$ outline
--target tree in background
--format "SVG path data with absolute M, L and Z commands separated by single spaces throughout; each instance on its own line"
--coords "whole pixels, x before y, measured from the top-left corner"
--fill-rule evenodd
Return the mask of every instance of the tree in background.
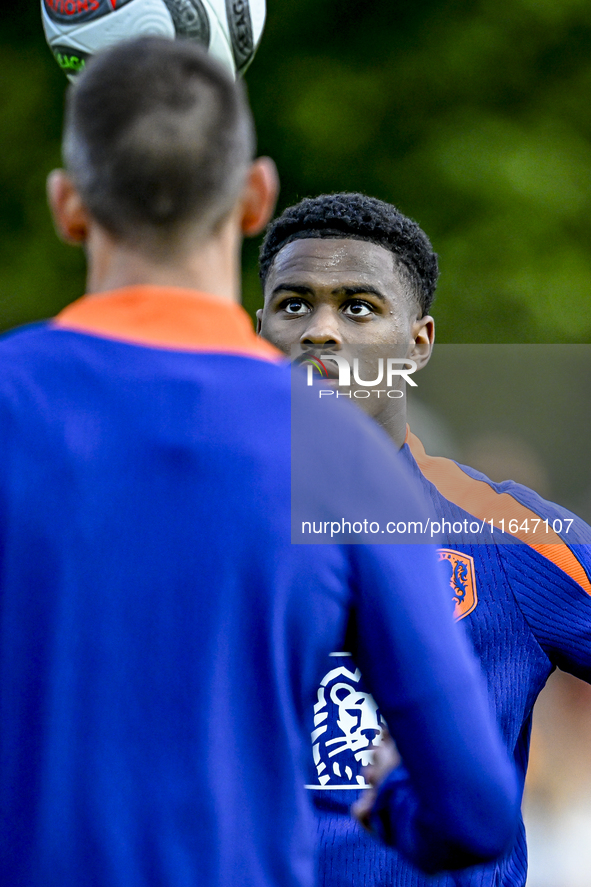
M 526 0 L 400 3 L 354 0 L 269 0 L 268 22 L 259 53 L 246 77 L 259 133 L 259 149 L 277 159 L 283 185 L 279 209 L 306 195 L 338 190 L 361 190 L 393 202 L 423 225 L 440 255 L 442 274 L 435 310 L 440 342 L 587 342 L 591 334 L 591 9 L 584 0 Z M 76 251 L 57 244 L 44 203 L 44 177 L 59 161 L 59 135 L 65 80 L 44 43 L 37 3 L 29 3 L 16 18 L 0 23 L 0 140 L 0 324 L 2 328 L 53 314 L 83 291 L 82 260 Z M 255 265 L 258 244 L 245 245 L 245 304 L 251 312 L 261 303 Z

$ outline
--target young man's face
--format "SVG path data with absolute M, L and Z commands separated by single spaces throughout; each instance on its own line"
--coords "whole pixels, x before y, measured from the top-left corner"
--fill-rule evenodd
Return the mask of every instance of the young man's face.
M 322 352 L 353 349 L 357 346 L 403 345 L 397 353 L 417 359 L 421 346 L 424 350 L 433 340 L 434 323 L 431 317 L 422 317 L 419 305 L 409 292 L 409 287 L 397 270 L 393 254 L 384 247 L 367 241 L 332 238 L 310 238 L 293 241 L 282 248 L 276 256 L 267 277 L 264 293 L 264 308 L 257 312 L 259 333 L 288 355 L 292 346 L 297 345 L 318 355 Z M 384 402 L 370 398 L 359 405 L 377 418 Z
M 266 281 L 264 307 L 258 314 L 261 334 L 288 355 L 293 345 L 314 346 L 329 346 L 337 349 L 345 345 L 364 345 L 409 342 L 413 339 L 413 327 L 420 313 L 418 306 L 408 292 L 408 287 L 397 272 L 392 253 L 383 247 L 370 242 L 351 239 L 327 239 L 311 238 L 293 241 L 281 249 L 275 258 Z

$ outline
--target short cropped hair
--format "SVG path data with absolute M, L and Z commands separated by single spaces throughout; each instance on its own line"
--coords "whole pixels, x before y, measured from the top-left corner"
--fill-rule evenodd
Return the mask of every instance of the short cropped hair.
M 64 163 L 92 216 L 113 236 L 132 245 L 170 246 L 187 222 L 195 226 L 198 237 L 211 233 L 232 208 L 239 196 L 254 149 L 254 126 L 242 84 L 234 81 L 203 49 L 188 41 L 146 37 L 124 42 L 92 59 L 70 88 L 67 96 L 63 146 Z
M 409 287 L 423 314 L 427 314 L 432 304 L 439 275 L 437 257 L 429 239 L 416 222 L 405 216 L 394 206 L 378 199 L 358 193 L 337 193 L 305 199 L 288 208 L 268 226 L 260 252 L 259 269 L 263 286 L 276 255 L 285 245 L 297 239 L 312 238 L 336 238 L 365 240 L 379 245 L 392 252 L 397 269 Z

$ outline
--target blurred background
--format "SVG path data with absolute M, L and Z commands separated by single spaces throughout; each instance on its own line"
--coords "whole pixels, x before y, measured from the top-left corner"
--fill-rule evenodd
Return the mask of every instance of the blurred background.
M 487 365 L 482 353 L 436 352 L 420 400 L 410 407 L 413 426 L 433 454 L 454 456 L 496 478 L 520 480 L 591 519 L 591 467 L 589 453 L 590 348 L 580 347 L 591 340 L 591 7 L 587 0 L 426 0 L 405 4 L 384 0 L 269 0 L 267 26 L 259 52 L 246 78 L 259 134 L 259 151 L 275 157 L 282 180 L 279 210 L 305 196 L 338 190 L 361 190 L 394 203 L 423 226 L 439 254 L 442 274 L 435 309 L 439 343 L 550 343 L 570 346 L 541 353 L 512 348 L 503 365 Z M 83 254 L 57 242 L 45 204 L 44 183 L 48 171 L 60 163 L 59 143 L 65 79 L 45 45 L 37 2 L 30 0 L 3 13 L 0 25 L 0 330 L 52 315 L 84 291 Z M 589 887 L 591 880 L 591 689 L 560 674 L 552 680 L 538 703 L 526 807 L 531 856 L 529 887 Z M 256 267 L 258 241 L 244 247 L 244 301 L 251 315 L 261 303 Z M 548 356 L 555 368 L 533 392 L 533 381 Z M 524 382 L 509 403 L 515 377 Z M 491 392 L 484 383 L 492 377 L 497 385 Z M 453 376 L 460 360 L 461 382 Z

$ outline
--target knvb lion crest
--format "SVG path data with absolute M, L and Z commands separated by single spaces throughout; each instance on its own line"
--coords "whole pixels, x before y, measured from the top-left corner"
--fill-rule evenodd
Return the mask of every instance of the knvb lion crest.
M 317 702 L 314 707 L 314 730 L 312 734 L 313 756 L 319 783 L 307 788 L 323 788 L 356 789 L 368 787 L 361 773 L 361 767 L 371 763 L 373 749 L 381 744 L 386 725 L 372 696 L 364 690 L 359 669 L 352 670 L 345 665 L 334 668 L 325 675 L 318 690 Z
M 314 712 L 314 729 L 311 735 L 314 762 L 317 775 L 317 784 L 305 786 L 310 789 L 359 789 L 368 787 L 360 769 L 372 762 L 372 751 L 382 743 L 386 724 L 373 697 L 366 691 L 360 671 L 354 666 L 350 653 L 332 653 L 336 666 L 326 674 L 319 687 Z M 451 549 L 438 549 L 439 559 L 447 573 L 455 607 L 454 616 L 456 620 L 462 619 L 474 610 L 478 602 L 476 587 L 474 561 L 471 556 Z
M 449 549 L 438 549 L 439 560 L 442 562 L 448 573 L 450 586 L 452 590 L 455 607 L 454 612 L 454 619 L 459 620 L 465 617 L 474 610 L 478 602 L 475 577 L 474 561 L 472 557 L 464 553 Z

